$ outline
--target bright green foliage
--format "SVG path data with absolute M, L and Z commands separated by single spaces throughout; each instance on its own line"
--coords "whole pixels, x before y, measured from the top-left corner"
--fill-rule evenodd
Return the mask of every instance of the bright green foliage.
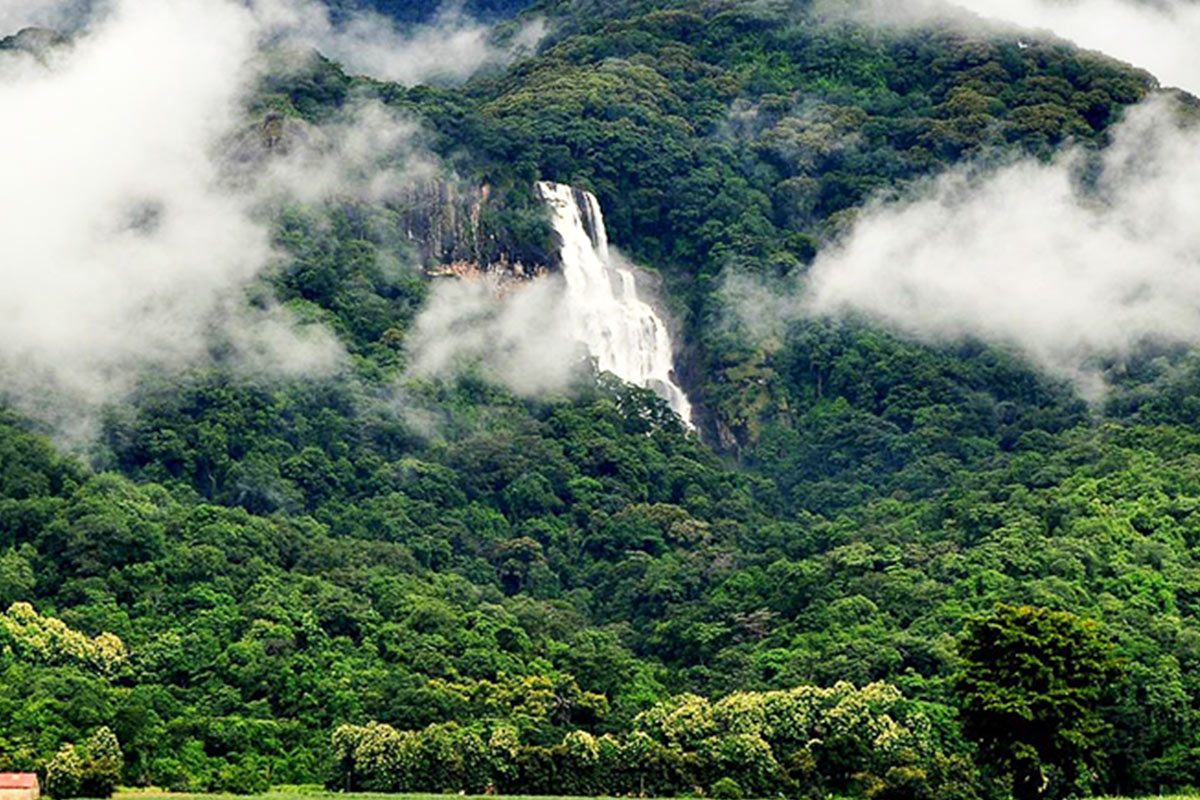
M 120 780 L 124 764 L 122 752 L 116 735 L 105 725 L 98 729 L 88 740 L 84 748 L 83 770 L 80 791 L 82 796 L 90 798 L 106 798 L 112 795 Z
M 121 639 L 110 633 L 104 633 L 92 638 L 72 629 L 58 619 L 40 616 L 30 604 L 21 602 L 13 604 L 8 611 L 0 615 L 0 664 L 5 660 L 19 660 L 50 665 L 63 664 L 77 664 L 102 673 L 111 673 L 129 658 Z
M 1080 769 L 1096 759 L 1106 727 L 1099 708 L 1119 674 L 1112 647 L 1095 624 L 1069 613 L 1024 606 L 999 605 L 992 615 L 972 621 L 960 646 L 964 668 L 954 687 L 962 699 L 964 734 L 977 741 L 986 760 L 1011 772 L 1013 795 L 1020 800 L 1034 800 L 1044 794 L 1048 769 L 1057 769 L 1065 786 L 1074 787 Z
M 714 782 L 710 791 L 710 795 L 717 800 L 741 800 L 745 796 L 743 790 L 735 779 L 728 777 L 723 777 Z
M 106 798 L 111 796 L 120 781 L 124 765 L 122 751 L 116 736 L 108 727 L 104 726 L 94 732 L 81 749 L 71 744 L 65 744 L 46 765 L 46 792 L 57 800 L 67 800 L 78 797 L 95 798 Z M 266 788 L 257 783 L 254 791 Z
M 1200 481 L 1200 361 L 1151 349 L 1113 370 L 1110 400 L 1094 409 L 1005 350 L 980 344 L 926 347 L 860 323 L 807 320 L 751 337 L 730 309 L 727 278 L 791 283 L 876 191 L 899 191 L 965 159 L 1049 158 L 1063 144 L 1099 148 L 1124 108 L 1155 89 L 1148 75 L 1057 41 L 945 29 L 878 30 L 817 19 L 808 2 L 673 0 L 541 0 L 550 32 L 538 55 L 456 87 L 401 87 L 353 77 L 319 57 L 266 79 L 251 104 L 315 122 L 339 121 L 364 97 L 411 116 L 461 184 L 491 189 L 479 219 L 484 258 L 545 262 L 552 248 L 546 212 L 530 188 L 538 178 L 569 181 L 598 192 L 616 244 L 662 274 L 662 299 L 682 324 L 680 373 L 703 414 L 698 442 L 653 394 L 585 371 L 563 396 L 517 397 L 469 372 L 451 380 L 415 378 L 406 372 L 406 338 L 430 291 L 404 233 L 405 207 L 347 202 L 284 211 L 273 224 L 281 264 L 251 294 L 333 330 L 351 357 L 336 379 L 266 380 L 218 365 L 183 375 L 144 375 L 127 405 L 109 410 L 88 463 L 61 456 L 22 420 L 0 414 L 0 610 L 0 749 L 0 769 L 42 769 L 71 741 L 83 781 L 84 743 L 104 725 L 120 739 L 122 782 L 191 791 L 253 792 L 272 782 L 467 790 L 688 793 L 730 777 L 746 795 L 845 793 L 885 798 L 970 798 L 997 790 L 977 769 L 993 765 L 964 739 L 953 684 L 963 626 L 1002 603 L 1075 611 L 1111 637 L 1126 669 L 1091 741 L 1104 757 L 1079 780 L 1124 794 L 1200 784 Z M 424 17 L 431 5 L 379 2 L 382 10 Z M 510 12 L 512 3 L 481 0 L 473 7 Z
M 73 745 L 68 744 L 63 746 L 47 764 L 45 792 L 58 800 L 68 800 L 79 796 L 80 789 L 83 783 L 84 773 L 83 761 Z
M 525 740 L 506 724 L 483 718 L 472 728 L 431 726 L 421 731 L 399 732 L 388 725 L 342 726 L 333 733 L 332 746 L 339 773 L 331 783 L 339 788 L 384 791 L 476 790 L 489 782 L 506 794 L 519 790 L 549 792 L 553 786 L 569 795 L 622 795 L 633 791 L 672 796 L 698 786 L 732 786 L 750 796 L 843 791 L 870 786 L 877 792 L 929 791 L 941 781 L 974 780 L 968 770 L 956 776 L 927 717 L 892 687 L 881 683 L 859 689 L 844 683 L 829 689 L 806 686 L 787 691 L 734 694 L 715 704 L 695 695 L 684 695 L 659 704 L 636 717 L 632 730 L 600 736 L 576 728 L 552 746 Z

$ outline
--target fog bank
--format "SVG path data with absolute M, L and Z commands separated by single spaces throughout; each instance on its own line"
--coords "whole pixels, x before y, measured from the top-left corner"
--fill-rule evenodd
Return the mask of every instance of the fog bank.
M 320 130 L 293 123 L 302 133 L 285 153 L 253 152 L 253 121 L 244 115 L 245 100 L 261 75 L 263 43 L 278 43 L 287 14 L 312 7 L 308 4 L 219 0 L 111 0 L 92 16 L 82 16 L 80 3 L 22 1 L 4 6 L 0 22 L 11 30 L 29 24 L 51 24 L 75 30 L 72 43 L 39 60 L 19 52 L 0 53 L 0 149 L 11 155 L 0 197 L 0 375 L 3 400 L 52 426 L 64 442 L 81 442 L 93 433 L 100 407 L 124 399 L 145 370 L 176 370 L 219 364 L 248 376 L 324 375 L 340 368 L 344 356 L 330 331 L 302 324 L 253 286 L 285 257 L 271 243 L 271 211 L 283 205 L 349 200 L 380 202 L 438 171 L 437 160 L 420 147 L 417 126 L 376 105 L 360 105 Z M 415 44 L 408 75 L 417 79 L 424 57 Z
M 1200 132 L 1182 127 L 1171 101 L 1160 95 L 1133 109 L 1112 132 L 1113 143 L 1101 156 L 1100 177 L 1093 191 L 1085 191 L 1078 180 L 1081 152 L 1065 152 L 1050 164 L 1027 160 L 981 175 L 966 165 L 896 201 L 873 203 L 861 212 L 849 233 L 821 252 L 797 293 L 772 303 L 780 319 L 816 315 L 861 316 L 930 343 L 973 337 L 1012 346 L 1052 373 L 1073 379 L 1085 395 L 1096 396 L 1104 387 L 1099 372 L 1104 359 L 1122 358 L 1144 343 L 1200 345 L 1200 192 Z M 1161 69 L 1166 80 L 1188 87 L 1200 87 L 1200 14 L 1193 3 L 1143 4 L 1110 0 L 1053 3 L 1036 0 L 958 0 L 955 4 L 1014 23 L 1054 27 L 1054 33 L 1145 66 Z M 913 0 L 875 15 L 876 24 L 929 24 L 945 13 L 945 4 Z M 746 305 L 763 300 L 760 292 L 743 284 L 732 287 Z

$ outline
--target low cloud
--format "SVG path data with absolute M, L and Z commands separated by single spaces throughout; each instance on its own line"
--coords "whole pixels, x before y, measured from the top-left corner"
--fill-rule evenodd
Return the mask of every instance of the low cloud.
M 1103 153 L 1069 150 L 1050 163 L 1025 159 L 996 170 L 963 165 L 896 200 L 879 199 L 858 213 L 852 229 L 822 252 L 798 288 L 771 291 L 752 281 L 731 280 L 726 291 L 755 335 L 778 336 L 780 325 L 799 317 L 842 316 L 864 318 L 924 341 L 939 343 L 975 338 L 1011 346 L 1052 374 L 1073 380 L 1085 396 L 1096 397 L 1104 391 L 1103 366 L 1149 345 L 1200 345 L 1200 229 L 1194 224 L 1200 209 L 1200 130 L 1183 123 L 1175 99 L 1159 95 L 1128 111 Z M 1139 65 L 1160 69 L 1168 82 L 1200 88 L 1200 6 L 1171 2 L 1151 4 L 1121 1 L 955 0 L 954 4 L 927 0 L 888 3 L 865 0 L 853 6 L 860 19 L 887 25 L 935 24 L 974 25 L 960 8 L 997 18 L 994 27 L 1032 25 Z
M 1152 72 L 1165 85 L 1195 90 L 1200 73 L 1200 48 L 1194 46 L 1200 33 L 1200 4 L 1186 0 L 816 0 L 816 12 L 830 18 L 851 19 L 865 24 L 902 29 L 935 25 L 952 27 L 980 34 L 1011 34 L 1020 38 L 1033 38 L 1039 32 L 1046 32 Z
M 1049 165 L 1026 160 L 982 177 L 961 169 L 950 173 L 915 198 L 867 207 L 845 241 L 821 254 L 808 276 L 806 291 L 794 310 L 808 314 L 858 314 L 924 340 L 941 341 L 973 337 L 1011 345 L 1051 372 L 1074 379 L 1088 394 L 1098 390 L 1097 359 L 1125 356 L 1144 343 L 1200 343 L 1200 202 L 1194 188 L 1200 180 L 1200 131 L 1180 129 L 1170 100 L 1159 99 L 1132 110 L 1103 155 L 1097 187 L 1084 191 L 1077 179 L 1084 153 L 1067 153 Z
M 245 100 L 260 76 L 260 47 L 274 36 L 259 6 L 234 0 L 113 0 L 62 49 L 40 60 L 18 53 L 0 53 L 0 147 L 10 157 L 0 201 L 0 399 L 49 424 L 66 444 L 87 441 L 103 406 L 123 400 L 146 371 L 170 371 L 217 363 L 253 376 L 329 374 L 343 363 L 342 349 L 325 327 L 301 324 L 255 284 L 285 256 L 272 247 L 271 211 L 282 206 L 348 200 L 382 202 L 438 172 L 437 161 L 422 148 L 416 125 L 376 104 L 361 104 L 320 128 L 288 118 L 278 120 L 286 147 L 263 148 L 263 122 L 245 118 Z M 79 3 L 30 3 L 5 7 L 5 24 L 78 24 Z
M 324 4 L 315 0 L 254 0 L 255 11 L 264 29 L 273 39 L 295 47 L 312 48 L 344 66 L 349 72 L 410 85 L 426 82 L 462 81 L 483 68 L 502 65 L 534 49 L 545 33 L 544 23 L 540 20 L 529 21 L 503 43 L 495 41 L 490 27 L 448 6 L 429 23 L 404 26 L 381 14 L 370 12 L 353 13 L 335 23 Z
M 0 6 L 0 39 L 27 27 L 41 27 L 65 30 L 74 28 L 86 20 L 95 4 L 92 0 L 5 0 Z
M 587 365 L 587 351 L 578 342 L 566 311 L 563 282 L 553 275 L 511 287 L 502 293 L 488 280 L 452 280 L 438 283 L 408 340 L 410 372 L 416 376 L 447 377 L 471 369 L 521 395 L 531 396 L 566 390 L 579 369 Z
M 350 73 L 410 85 L 429 82 L 455 82 L 464 80 L 482 69 L 506 65 L 517 58 L 532 53 L 547 32 L 544 18 L 529 19 L 498 37 L 494 28 L 461 12 L 461 5 L 449 1 L 429 22 L 405 25 L 383 14 L 367 10 L 344 11 L 336 20 L 322 0 L 228 0 L 229 4 L 238 4 L 252 17 L 255 33 L 261 43 L 303 50 L 316 50 L 345 67 Z M 71 32 L 115 9 L 129 8 L 129 0 L 5 0 L 0 5 L 0 39 L 27 27 L 42 27 Z
M 238 289 L 255 277 L 271 255 L 266 231 L 250 215 L 246 199 L 222 191 L 208 147 L 234 121 L 242 86 L 241 69 L 253 53 L 252 25 L 242 8 L 213 0 L 184 0 L 175 3 L 125 2 L 104 23 L 85 35 L 50 69 L 30 64 L 0 83 L 0 104 L 6 124 L 0 128 L 0 150 L 15 156 L 7 162 L 6 190 L 0 197 L 0 280 L 6 288 L 0 301 L 0 362 L 4 368 L 6 393 L 19 404 L 36 413 L 48 392 L 88 406 L 119 397 L 141 366 L 202 363 L 207 357 L 208 329 L 219 324 L 233 341 L 252 339 L 253 315 L 236 313 Z
M 422 132 L 418 123 L 375 101 L 351 102 L 337 119 L 317 127 L 289 118 L 274 120 L 279 130 L 270 134 L 284 143 L 270 153 L 262 149 L 263 132 L 257 129 L 243 131 L 231 148 L 240 155 L 241 167 L 249 160 L 255 168 L 244 178 L 256 195 L 268 202 L 314 204 L 334 198 L 376 204 L 382 204 L 402 197 L 417 184 L 436 180 L 442 176 L 442 168 L 435 156 L 421 144 Z
M 1046 29 L 1087 49 L 1097 50 L 1153 72 L 1163 84 L 1194 90 L 1200 89 L 1200 49 L 1196 46 L 1200 38 L 1200 4 L 1178 0 L 953 0 L 957 4 L 982 16 L 1030 29 Z
M 970 26 L 982 29 L 986 23 L 976 15 L 965 14 L 964 4 L 948 0 L 814 0 L 812 8 L 814 14 L 819 18 L 836 21 L 850 21 L 868 26 L 883 27 L 901 30 L 932 25 L 944 25 L 958 27 Z

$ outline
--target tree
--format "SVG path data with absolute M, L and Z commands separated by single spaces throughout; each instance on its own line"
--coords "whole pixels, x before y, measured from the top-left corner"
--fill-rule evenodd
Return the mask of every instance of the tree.
M 954 686 L 959 697 L 964 733 L 978 743 L 983 760 L 1011 774 L 1013 796 L 1019 800 L 1035 800 L 1043 795 L 1048 783 L 1046 767 L 1058 768 L 1068 787 L 1078 779 L 1080 766 L 1094 758 L 1105 727 L 1099 707 L 1120 669 L 1111 645 L 1095 622 L 1067 613 L 1040 608 L 1000 605 L 991 615 L 969 622 L 959 650 L 964 664 Z
M 51 759 L 46 768 L 46 790 L 49 795 L 59 800 L 64 800 L 78 796 L 81 784 L 83 772 L 83 764 L 74 745 L 68 744 L 62 747 L 55 756 Z
M 107 726 L 102 726 L 90 737 L 86 745 L 86 754 L 83 764 L 83 776 L 81 789 L 84 796 L 92 798 L 106 798 L 111 796 L 120 780 L 124 759 L 117 737 Z

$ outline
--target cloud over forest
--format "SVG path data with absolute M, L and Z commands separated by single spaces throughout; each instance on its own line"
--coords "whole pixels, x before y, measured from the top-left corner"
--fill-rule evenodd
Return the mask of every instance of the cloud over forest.
M 37 58 L 19 51 L 0 53 L 0 149 L 21 155 L 8 161 L 0 208 L 0 283 L 0 368 L 6 401 L 56 427 L 62 438 L 86 437 L 101 405 L 122 400 L 144 369 L 178 369 L 211 364 L 219 352 L 223 364 L 255 374 L 325 374 L 340 364 L 340 347 L 324 327 L 300 324 L 285 308 L 266 302 L 247 303 L 249 288 L 282 257 L 272 246 L 269 210 L 283 203 L 314 203 L 348 196 L 377 203 L 404 185 L 437 172 L 436 159 L 419 148 L 415 126 L 376 105 L 366 105 L 301 140 L 300 146 L 244 175 L 227 169 L 230 143 L 246 131 L 245 100 L 263 70 L 262 45 L 350 47 L 358 38 L 355 18 L 336 29 L 310 2 L 271 0 L 106 0 L 96 3 L 13 0 L 0 8 L 0 37 L 27 25 L 50 25 L 73 31 L 71 44 Z M 386 45 L 398 48 L 381 76 L 419 81 L 434 67 L 427 51 L 440 46 L 478 48 L 485 59 L 503 58 L 483 45 L 478 28 L 465 20 L 443 18 L 407 34 L 385 27 Z M 482 63 L 456 59 L 454 78 Z
M 1011 346 L 1056 375 L 1071 378 L 1089 395 L 1103 389 L 1097 365 L 1105 359 L 1121 358 L 1145 343 L 1200 345 L 1200 193 L 1200 131 L 1182 124 L 1173 99 L 1157 96 L 1132 109 L 1112 131 L 1112 143 L 1099 157 L 1070 149 L 1048 164 L 1030 159 L 982 173 L 968 164 L 897 199 L 875 201 L 861 212 L 849 233 L 823 250 L 794 296 L 773 304 L 778 316 L 861 315 L 908 335 L 935 343 L 973 337 Z M 1160 71 L 1168 83 L 1200 89 L 1200 6 L 1182 3 L 1152 4 L 1105 0 L 1059 3 L 1036 0 L 958 0 L 957 6 L 1016 25 L 1037 23 L 1060 36 Z M 905 25 L 946 19 L 947 3 L 913 1 L 896 5 L 860 4 L 877 24 Z M 1096 180 L 1086 189 L 1079 179 L 1084 159 L 1090 157 Z M 970 17 L 957 16 L 952 24 L 970 24 Z M 737 293 L 759 295 L 740 284 Z

